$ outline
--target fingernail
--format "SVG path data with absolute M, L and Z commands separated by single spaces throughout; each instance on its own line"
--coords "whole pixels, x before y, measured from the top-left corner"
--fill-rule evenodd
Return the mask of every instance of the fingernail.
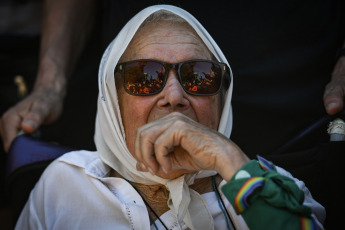
M 138 161 L 137 165 L 137 169 L 140 171 L 147 172 L 148 171 L 146 166 L 142 163 L 139 163 Z
M 29 126 L 30 126 L 35 129 L 37 126 L 36 122 L 35 122 L 31 120 L 27 120 L 23 121 L 23 124 Z
M 153 176 L 154 174 L 151 168 L 148 167 L 148 170 Z
M 166 169 L 163 167 L 162 166 L 162 171 L 166 174 L 168 174 Z
M 137 163 L 136 167 L 138 171 L 142 171 L 142 168 L 140 163 Z
M 339 105 L 339 103 L 337 102 L 332 102 L 327 105 L 327 109 L 331 109 L 332 108 L 340 106 Z
M 146 166 L 142 163 L 140 163 L 140 168 L 141 166 L 142 170 L 147 172 L 148 170 Z

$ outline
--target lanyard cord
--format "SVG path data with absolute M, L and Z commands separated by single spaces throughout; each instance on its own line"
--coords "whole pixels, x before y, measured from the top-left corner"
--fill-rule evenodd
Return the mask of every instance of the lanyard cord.
M 144 202 L 149 208 L 156 217 L 161 223 L 164 227 L 166 230 L 168 230 L 167 226 L 165 225 L 163 221 L 162 221 L 158 215 L 148 203 L 149 202 L 145 202 L 147 201 L 142 197 Z M 158 229 L 154 221 L 152 221 L 152 218 L 150 216 L 149 214 L 149 216 L 154 225 L 157 230 L 158 230 Z M 139 192 L 138 193 L 141 195 Z
M 220 206 L 221 211 L 222 211 L 226 221 L 227 227 L 228 230 L 230 230 L 234 229 L 234 226 L 232 225 L 230 216 L 222 199 L 219 192 L 215 182 L 215 176 L 212 176 L 212 183 L 213 189 L 217 197 L 219 208 Z M 231 225 L 233 227 L 230 227 L 230 223 Z
M 221 210 L 225 218 L 227 226 L 228 229 L 231 230 L 235 228 L 233 226 L 231 229 L 230 224 L 231 224 L 232 225 L 230 216 L 221 197 L 215 182 L 215 176 L 212 176 L 212 183 L 213 189 L 217 197 L 218 203 Z M 148 203 L 137 189 L 136 187 L 132 185 L 132 186 L 138 193 L 142 198 L 146 206 L 148 207 L 158 220 L 159 220 L 166 230 L 168 230 L 167 226 L 164 223 L 160 218 L 159 216 Z M 158 230 L 158 228 L 154 221 L 149 214 L 149 218 L 153 224 L 156 230 Z M 130 183 L 129 181 L 126 182 Z M 229 222 L 230 220 L 230 223 Z
M 149 218 L 150 220 L 153 224 L 156 230 L 159 230 L 155 222 L 151 217 L 149 214 Z
M 141 194 L 136 187 L 132 185 L 132 186 L 142 198 L 145 204 L 152 212 L 158 220 L 159 220 L 166 230 L 168 230 L 167 226 L 164 223 L 160 218 L 159 216 L 148 203 Z M 158 230 L 158 229 L 157 225 L 156 225 L 154 220 L 151 217 L 149 213 L 149 217 L 151 221 L 154 225 L 157 230 Z M 128 180 L 126 181 L 131 184 Z

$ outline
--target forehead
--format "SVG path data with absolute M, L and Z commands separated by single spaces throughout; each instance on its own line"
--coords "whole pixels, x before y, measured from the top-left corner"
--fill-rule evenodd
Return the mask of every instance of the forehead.
M 126 61 L 140 59 L 154 59 L 172 63 L 193 59 L 202 59 L 213 60 L 212 55 L 204 43 L 191 26 L 186 23 L 162 21 L 159 21 L 154 23 L 148 24 L 139 30 L 135 35 L 121 58 L 121 61 Z

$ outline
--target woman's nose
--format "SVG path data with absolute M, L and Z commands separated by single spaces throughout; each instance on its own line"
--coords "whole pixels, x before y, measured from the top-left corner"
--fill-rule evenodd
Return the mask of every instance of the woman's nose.
M 158 106 L 162 108 L 165 108 L 170 110 L 175 111 L 183 110 L 189 107 L 190 103 L 188 99 L 186 98 L 186 94 L 181 85 L 178 79 L 177 72 L 174 70 L 170 70 L 166 84 L 164 88 L 161 93 L 161 97 L 158 102 Z

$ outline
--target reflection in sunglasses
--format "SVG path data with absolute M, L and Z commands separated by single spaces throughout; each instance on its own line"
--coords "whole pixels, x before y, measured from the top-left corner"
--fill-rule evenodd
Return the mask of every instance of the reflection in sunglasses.
M 212 95 L 218 92 L 221 86 L 223 76 L 222 67 L 225 71 L 226 66 L 222 63 L 216 63 L 212 61 L 198 60 L 188 61 L 179 63 L 171 64 L 155 60 L 141 60 L 139 61 L 132 61 L 120 64 L 118 69 L 123 70 L 122 74 L 126 91 L 131 94 L 138 95 L 151 95 L 160 92 L 164 86 L 167 80 L 169 71 L 174 68 L 178 75 L 180 83 L 184 90 L 188 93 L 199 95 Z
M 144 73 L 144 78 L 141 79 L 142 81 L 133 82 L 129 82 L 129 81 L 125 83 L 127 90 L 133 93 L 138 94 L 148 94 L 152 92 L 159 91 L 157 90 L 161 89 L 163 82 L 160 77 L 156 78 L 151 76 L 151 75 L 148 77 L 147 73 Z
M 194 72 L 194 77 L 189 81 L 184 81 L 183 86 L 186 90 L 187 88 L 189 92 L 197 93 L 208 92 L 210 89 L 211 86 L 213 88 L 218 86 L 213 85 L 214 83 L 215 72 L 211 69 L 209 74 L 202 72 L 202 74 L 197 72 Z
M 164 68 L 158 63 L 153 63 L 155 68 L 150 67 L 146 62 L 139 62 L 139 66 L 135 63 L 127 65 L 125 71 L 126 77 L 125 86 L 129 92 L 136 94 L 149 94 L 153 92 L 157 91 L 162 87 L 164 76 Z
M 156 71 L 156 75 L 152 76 L 151 74 L 134 71 L 133 70 L 127 72 L 128 79 L 135 79 L 138 81 L 134 82 L 130 81 L 126 82 L 126 86 L 127 90 L 133 93 L 138 94 L 148 94 L 160 90 L 162 86 L 163 82 L 162 78 L 164 78 L 164 74 L 160 71 Z M 215 74 L 212 68 L 208 74 L 204 72 L 200 73 L 196 72 L 190 73 L 189 77 L 183 77 L 183 87 L 190 92 L 196 93 L 201 92 L 207 92 L 210 90 L 209 87 L 213 88 L 218 86 L 213 85 L 214 81 Z M 136 77 L 130 77 L 134 75 Z

